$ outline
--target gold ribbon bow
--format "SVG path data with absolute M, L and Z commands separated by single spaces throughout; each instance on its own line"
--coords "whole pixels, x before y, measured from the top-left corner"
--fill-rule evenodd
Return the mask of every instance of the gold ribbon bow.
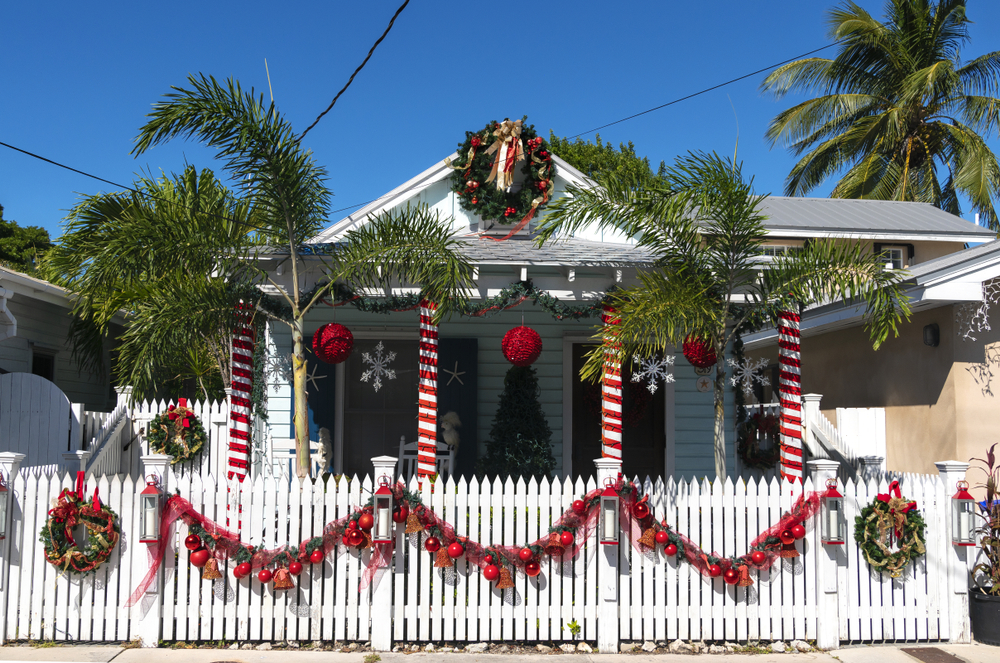
M 493 133 L 497 140 L 487 149 L 486 154 L 496 154 L 491 172 L 486 182 L 494 182 L 498 190 L 507 190 L 513 182 L 513 170 L 517 162 L 524 160 L 524 151 L 521 139 L 522 120 L 512 121 L 506 118 Z

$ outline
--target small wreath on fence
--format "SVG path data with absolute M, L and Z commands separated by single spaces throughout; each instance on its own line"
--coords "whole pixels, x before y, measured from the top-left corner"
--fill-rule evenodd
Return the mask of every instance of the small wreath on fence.
M 205 430 L 196 415 L 187 405 L 186 399 L 180 398 L 177 405 L 156 416 L 150 424 L 147 439 L 152 453 L 173 455 L 172 464 L 188 460 L 201 451 L 207 437 Z
M 100 501 L 97 490 L 89 501 L 83 499 L 82 473 L 78 478 L 78 487 L 76 492 L 66 489 L 61 492 L 54 507 L 48 512 L 49 516 L 40 535 L 47 561 L 66 572 L 85 574 L 94 571 L 109 558 L 120 538 L 120 531 L 115 512 Z M 86 527 L 85 542 L 77 542 L 74 538 L 72 529 L 81 524 Z
M 863 508 L 855 523 L 855 540 L 859 543 L 863 556 L 874 569 L 888 572 L 892 578 L 899 578 L 907 564 L 925 554 L 924 538 L 925 523 L 917 508 L 916 502 L 909 502 L 902 498 L 898 481 L 894 480 L 889 486 L 890 493 L 878 494 L 872 503 Z M 894 551 L 889 547 L 894 538 L 900 546 Z
M 757 412 L 740 425 L 737 446 L 737 451 L 744 467 L 761 470 L 772 469 L 780 458 L 779 430 L 778 419 L 774 414 Z M 767 449 L 761 449 L 761 442 L 764 438 L 771 440 L 771 447 Z

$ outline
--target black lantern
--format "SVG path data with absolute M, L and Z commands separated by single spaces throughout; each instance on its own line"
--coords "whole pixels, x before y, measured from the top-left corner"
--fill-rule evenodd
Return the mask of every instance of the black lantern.
M 380 485 L 374 495 L 373 504 L 374 523 L 372 537 L 373 543 L 386 543 L 391 541 L 392 527 L 393 496 L 389 484 L 388 476 L 383 475 L 379 481 Z
M 844 499 L 837 489 L 837 479 L 828 479 L 827 484 L 827 491 L 824 497 L 824 516 L 821 523 L 821 542 L 828 545 L 844 545 L 847 534 L 847 527 L 844 515 Z
M 140 511 L 141 515 L 140 538 L 140 543 L 159 543 L 159 537 L 161 506 L 161 493 L 159 489 L 159 477 L 152 475 L 146 478 L 146 487 L 140 494 Z
M 615 489 L 615 480 L 608 477 L 605 481 L 605 488 L 600 497 L 600 543 L 607 545 L 617 545 L 619 541 L 619 497 Z
M 965 547 L 976 545 L 974 532 L 975 500 L 968 491 L 969 484 L 965 481 L 958 481 L 957 486 L 957 491 L 952 500 L 952 541 L 953 545 Z

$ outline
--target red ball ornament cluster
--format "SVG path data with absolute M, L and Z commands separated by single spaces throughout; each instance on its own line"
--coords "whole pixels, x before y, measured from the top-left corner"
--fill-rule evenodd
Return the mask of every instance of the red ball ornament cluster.
M 696 336 L 690 335 L 684 341 L 682 347 L 684 357 L 694 366 L 698 368 L 708 368 L 716 364 L 717 358 L 716 352 L 711 342 Z
M 506 359 L 513 364 L 520 367 L 530 366 L 539 356 L 542 350 L 542 340 L 538 333 L 529 327 L 521 326 L 509 330 L 505 335 L 502 341 L 502 350 Z
M 319 327 L 313 336 L 313 352 L 321 360 L 330 364 L 337 364 L 343 362 L 350 356 L 353 346 L 354 338 L 352 332 L 345 326 L 335 323 L 331 323 Z

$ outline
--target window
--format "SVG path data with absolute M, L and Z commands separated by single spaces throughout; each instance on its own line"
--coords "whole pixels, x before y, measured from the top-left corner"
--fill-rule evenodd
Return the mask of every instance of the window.
M 761 247 L 761 255 L 773 257 L 783 256 L 801 252 L 803 248 L 802 246 L 790 245 L 766 245 Z
M 39 376 L 54 382 L 55 366 L 55 356 L 52 354 L 41 352 L 35 349 L 32 354 L 32 361 L 31 370 L 32 374 Z
M 914 246 L 911 244 L 888 244 L 874 243 L 873 248 L 874 253 L 882 258 L 882 261 L 886 269 L 899 270 L 906 268 L 913 263 L 914 253 Z

